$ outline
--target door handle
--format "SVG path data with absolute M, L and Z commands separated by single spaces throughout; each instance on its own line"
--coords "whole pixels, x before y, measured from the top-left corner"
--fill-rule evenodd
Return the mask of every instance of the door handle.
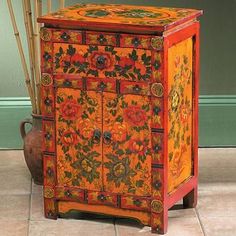
M 110 131 L 105 131 L 103 134 L 103 143 L 106 144 L 110 144 L 111 142 L 112 135 Z

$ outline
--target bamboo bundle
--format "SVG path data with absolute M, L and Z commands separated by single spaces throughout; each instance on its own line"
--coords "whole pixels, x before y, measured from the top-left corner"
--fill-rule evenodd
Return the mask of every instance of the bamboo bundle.
M 40 82 L 41 77 L 40 66 L 40 47 L 39 28 L 42 26 L 37 22 L 37 18 L 42 15 L 42 0 L 33 0 L 34 4 L 33 3 L 34 8 L 33 9 L 33 14 L 32 15 L 31 0 L 22 0 L 22 5 L 26 35 L 28 48 L 29 58 L 29 63 L 30 73 L 29 73 L 24 53 L 20 36 L 18 30 L 14 13 L 11 0 L 7 0 L 9 11 L 14 32 L 16 39 L 19 52 L 24 73 L 27 88 L 30 98 L 32 106 L 32 113 L 41 114 L 40 104 L 41 104 L 40 88 L 41 80 Z M 47 11 L 51 13 L 52 7 L 52 0 L 47 0 Z M 64 0 L 59 0 L 59 7 L 64 9 L 65 2 Z
M 11 0 L 7 0 L 7 2 L 11 19 L 12 24 L 13 28 L 17 43 L 18 48 L 20 55 L 22 65 L 25 77 L 25 80 L 29 95 L 31 100 L 32 106 L 32 112 L 35 113 L 36 113 L 36 102 L 34 96 L 33 91 L 29 74 L 25 58 L 24 54 L 21 40 L 19 32 L 17 27 L 16 22 L 12 5 Z
M 23 13 L 25 26 L 26 32 L 27 41 L 29 54 L 30 67 L 31 77 L 32 84 L 33 96 L 35 100 L 35 95 L 36 93 L 35 88 L 34 71 L 35 65 L 33 51 L 33 41 L 32 36 L 29 29 L 29 24 L 27 15 L 26 4 L 25 0 L 22 0 Z

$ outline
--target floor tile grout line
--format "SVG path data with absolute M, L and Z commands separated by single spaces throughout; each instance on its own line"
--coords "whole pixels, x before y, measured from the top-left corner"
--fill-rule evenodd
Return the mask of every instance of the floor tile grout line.
M 30 193 L 29 206 L 29 213 L 28 224 L 28 228 L 27 235 L 29 236 L 30 227 L 31 213 L 32 199 L 32 195 L 33 185 L 33 181 L 31 177 Z
M 114 224 L 115 236 L 119 236 L 116 223 L 116 219 L 114 217 Z
M 207 236 L 207 234 L 206 234 L 204 226 L 201 220 L 200 215 L 197 209 L 198 208 L 195 208 L 195 212 L 197 216 L 197 218 L 199 222 L 201 228 L 204 235 L 205 236 Z

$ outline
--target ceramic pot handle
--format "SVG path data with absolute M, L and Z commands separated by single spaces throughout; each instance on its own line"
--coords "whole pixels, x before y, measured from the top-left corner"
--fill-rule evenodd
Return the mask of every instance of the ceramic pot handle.
M 25 124 L 29 124 L 33 125 L 33 123 L 31 119 L 27 119 L 23 120 L 20 124 L 20 131 L 22 139 L 24 139 L 25 135 L 26 137 Z

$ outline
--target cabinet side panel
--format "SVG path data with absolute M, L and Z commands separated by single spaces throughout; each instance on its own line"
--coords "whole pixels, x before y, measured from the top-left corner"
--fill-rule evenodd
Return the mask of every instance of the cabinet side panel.
M 184 181 L 191 176 L 192 162 L 192 111 L 193 107 L 192 96 L 193 98 L 192 89 L 192 70 L 193 42 L 192 38 L 189 38 L 169 48 L 168 53 L 168 129 L 168 192 L 170 193 L 180 185 Z

